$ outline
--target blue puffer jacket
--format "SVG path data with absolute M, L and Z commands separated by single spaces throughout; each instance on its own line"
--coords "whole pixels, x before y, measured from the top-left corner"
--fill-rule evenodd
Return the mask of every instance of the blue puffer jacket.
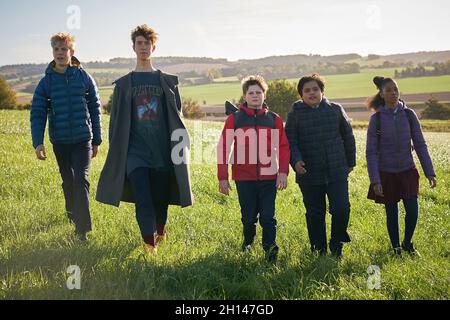
M 100 102 L 97 88 L 94 80 L 81 66 L 80 62 L 74 57 L 72 57 L 72 64 L 63 75 L 52 70 L 56 62 L 51 62 L 47 68 L 44 76 L 39 83 L 36 89 L 33 97 L 30 116 L 32 139 L 34 148 L 43 143 L 47 117 L 49 121 L 49 137 L 52 144 L 74 144 L 92 139 L 92 145 L 100 145 L 102 141 L 101 137 Z

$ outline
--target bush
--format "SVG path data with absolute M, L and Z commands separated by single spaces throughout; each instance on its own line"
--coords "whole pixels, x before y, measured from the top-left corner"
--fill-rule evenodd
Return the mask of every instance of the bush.
M 266 97 L 265 102 L 268 106 L 270 110 L 276 113 L 286 122 L 288 112 L 290 111 L 293 103 L 299 99 L 296 83 L 291 83 L 286 80 L 273 80 L 268 82 L 268 89 L 266 92 Z M 242 95 L 238 102 L 238 106 L 244 103 L 244 99 Z M 237 104 L 235 100 L 233 100 L 233 104 Z
M 11 110 L 15 108 L 17 103 L 16 99 L 16 95 L 15 91 L 11 88 L 5 79 L 1 76 L 0 77 L 0 109 L 7 109 Z
M 425 110 L 421 113 L 421 119 L 430 119 L 445 120 L 449 120 L 450 118 L 450 107 L 448 106 L 438 102 L 439 101 L 433 98 L 431 98 L 425 102 L 426 106 Z
M 31 110 L 31 105 L 30 103 L 26 103 L 24 104 L 17 104 L 14 109 L 17 110 Z
M 113 94 L 111 94 L 109 99 L 107 103 L 106 104 L 102 104 L 102 107 L 103 113 L 108 114 L 110 114 L 112 105 Z
M 196 119 L 204 118 L 205 114 L 200 107 L 199 103 L 191 98 L 185 98 L 187 99 L 183 99 L 182 106 L 182 113 L 185 118 Z
M 286 80 L 275 80 L 273 81 L 269 81 L 268 86 L 268 90 L 266 96 L 266 102 L 270 109 L 272 111 L 278 114 L 286 122 L 288 112 L 289 112 L 293 103 L 299 99 L 297 88 L 297 84 Z

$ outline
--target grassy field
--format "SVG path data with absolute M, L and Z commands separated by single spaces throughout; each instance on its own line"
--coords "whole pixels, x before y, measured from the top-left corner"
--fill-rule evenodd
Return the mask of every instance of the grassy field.
M 103 104 L 107 103 L 108 102 L 110 97 L 113 92 L 114 88 L 114 86 L 108 86 L 106 87 L 100 87 L 99 90 L 100 98 Z
M 393 69 L 368 69 L 358 74 L 336 75 L 325 76 L 326 82 L 325 93 L 330 99 L 344 98 L 368 97 L 374 95 L 377 91 L 372 81 L 372 80 L 375 75 L 387 76 L 393 77 Z M 397 81 L 402 94 L 419 93 L 446 92 L 450 90 L 450 75 L 445 76 L 398 79 Z M 291 79 L 293 81 L 297 83 L 298 79 Z
M 222 123 L 196 123 L 187 121 L 193 145 L 191 174 L 195 205 L 185 209 L 171 206 L 169 214 L 169 240 L 160 247 L 157 258 L 145 258 L 141 253 L 141 241 L 132 204 L 122 204 L 120 209 L 100 204 L 94 200 L 98 178 L 108 150 L 107 131 L 103 131 L 104 141 L 98 157 L 94 159 L 90 173 L 91 189 L 91 209 L 94 229 L 87 244 L 78 243 L 72 235 L 73 229 L 65 217 L 60 177 L 51 145 L 46 140 L 48 160 L 44 162 L 36 160 L 31 144 L 28 112 L 0 111 L 0 168 L 0 299 L 450 299 L 450 190 L 450 133 L 425 133 L 438 178 L 438 187 L 434 190 L 428 188 L 425 177 L 421 176 L 420 216 L 414 241 L 422 256 L 419 260 L 405 257 L 402 261 L 391 256 L 383 208 L 366 199 L 368 181 L 364 157 L 365 131 L 356 130 L 358 164 L 349 181 L 352 209 L 349 230 L 352 240 L 344 249 L 344 258 L 340 263 L 329 257 L 316 257 L 310 254 L 302 198 L 291 171 L 288 189 L 278 194 L 277 203 L 279 261 L 274 267 L 266 263 L 260 244 L 261 230 L 258 226 L 257 244 L 252 254 L 240 253 L 241 235 L 240 213 L 235 188 L 228 199 L 217 192 L 214 153 L 215 145 Z M 67 290 L 67 267 L 77 264 L 81 269 L 81 290 Z M 381 269 L 381 289 L 371 291 L 366 284 L 369 276 L 367 270 L 373 264 Z M 103 127 L 107 129 L 109 118 L 103 115 Z M 199 146 L 203 146 L 203 161 L 199 161 L 200 153 Z M 401 208 L 401 231 L 405 214 Z
M 326 83 L 325 94 L 329 99 L 345 98 L 368 97 L 376 93 L 376 89 L 371 79 L 376 75 L 380 75 L 393 77 L 395 68 L 389 68 L 387 69 L 365 69 L 360 73 L 341 75 L 336 75 L 324 76 Z M 181 87 L 180 91 L 183 97 L 190 97 L 197 100 L 201 105 L 205 99 L 208 104 L 223 104 L 225 100 L 239 100 L 241 92 L 241 87 L 239 82 L 202 85 L 197 86 Z M 445 76 L 399 79 L 398 83 L 403 94 L 416 93 L 449 92 L 450 88 L 450 75 Z M 299 79 L 288 79 L 288 81 L 297 83 Z

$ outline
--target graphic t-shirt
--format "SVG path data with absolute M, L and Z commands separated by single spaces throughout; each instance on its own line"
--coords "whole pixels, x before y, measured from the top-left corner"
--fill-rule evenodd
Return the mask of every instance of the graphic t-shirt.
M 129 174 L 135 169 L 139 167 L 146 167 L 167 170 L 171 167 L 170 152 L 170 146 L 167 121 L 167 110 L 164 93 L 161 86 L 160 79 L 160 74 L 158 70 L 155 72 L 132 72 L 132 114 L 130 136 L 127 160 L 127 174 Z

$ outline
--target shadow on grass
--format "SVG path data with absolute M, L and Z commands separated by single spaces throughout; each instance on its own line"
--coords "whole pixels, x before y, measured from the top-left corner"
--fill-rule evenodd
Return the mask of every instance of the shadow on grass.
M 4 281 L 3 298 L 11 299 L 200 299 L 310 299 L 315 297 L 318 290 L 324 290 L 337 284 L 342 268 L 339 267 L 340 262 L 330 256 L 320 257 L 315 256 L 306 249 L 298 253 L 300 260 L 287 253 L 281 253 L 278 262 L 274 265 L 265 261 L 263 251 L 259 248 L 249 253 L 240 253 L 238 248 L 218 249 L 214 252 L 198 257 L 188 253 L 171 262 L 164 257 L 165 250 L 170 255 L 170 246 L 160 251 L 157 257 L 144 256 L 133 244 L 105 247 L 89 244 L 74 243 L 71 247 L 63 248 L 49 248 L 21 251 L 13 250 L 8 260 L 2 262 L 2 269 L 7 271 Z M 68 290 L 66 284 L 68 275 L 67 270 L 68 265 L 78 265 L 81 269 L 81 290 Z

